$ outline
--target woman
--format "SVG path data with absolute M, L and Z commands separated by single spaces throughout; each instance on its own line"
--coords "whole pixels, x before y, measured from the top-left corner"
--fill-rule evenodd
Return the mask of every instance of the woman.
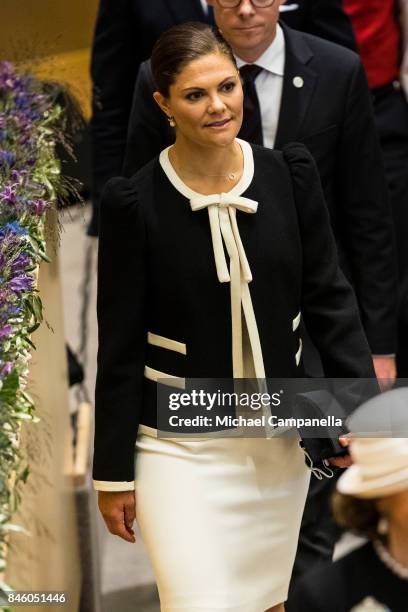
M 157 439 L 157 380 L 166 377 L 175 384 L 188 378 L 303 377 L 299 331 L 300 311 L 321 353 L 327 376 L 373 376 L 370 356 L 351 289 L 339 270 L 335 247 L 316 169 L 304 146 L 290 145 L 280 154 L 236 139 L 242 120 L 243 93 L 234 57 L 221 35 L 200 24 L 184 24 L 164 33 L 153 51 L 152 66 L 157 86 L 154 98 L 176 131 L 176 142 L 129 180 L 113 178 L 105 189 L 101 210 L 98 295 L 99 343 L 93 483 L 99 494 L 99 506 L 110 531 L 132 543 L 135 512 L 157 578 L 162 610 L 258 612 L 282 610 L 286 598 L 309 477 L 297 439 L 203 438 L 199 440 Z M 344 465 L 345 459 L 333 459 L 332 464 Z M 136 442 L 136 485 L 133 479 Z
M 408 599 L 408 440 L 404 438 L 361 438 L 351 442 L 350 447 L 354 465 L 342 475 L 338 482 L 338 492 L 334 499 L 334 511 L 338 522 L 358 535 L 369 539 L 368 543 L 330 565 L 321 568 L 308 574 L 299 585 L 293 599 L 293 609 L 297 612 L 350 612 L 364 612 L 406 612 Z

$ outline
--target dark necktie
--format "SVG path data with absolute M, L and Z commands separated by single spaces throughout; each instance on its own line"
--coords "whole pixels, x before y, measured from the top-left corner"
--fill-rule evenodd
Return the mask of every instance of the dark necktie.
M 243 123 L 238 137 L 254 144 L 263 145 L 262 122 L 259 101 L 255 85 L 255 80 L 262 68 L 254 64 L 246 64 L 240 68 L 240 73 L 243 80 L 244 98 L 244 110 Z

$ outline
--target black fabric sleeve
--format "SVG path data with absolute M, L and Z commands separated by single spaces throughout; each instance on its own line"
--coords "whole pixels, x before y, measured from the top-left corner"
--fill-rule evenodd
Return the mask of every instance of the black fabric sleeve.
M 309 0 L 305 3 L 308 5 L 304 20 L 303 31 L 336 43 L 357 52 L 357 47 L 351 23 L 342 6 L 342 0 Z
M 290 593 L 289 598 L 285 606 L 286 612 L 329 612 L 345 612 L 346 609 L 342 607 L 339 601 L 341 598 L 341 592 L 339 589 L 339 576 L 337 576 L 338 581 L 333 583 L 333 580 L 329 580 L 330 587 L 328 589 L 326 567 L 323 563 L 323 567 L 313 568 L 307 572 L 307 576 L 302 576 L 297 580 L 295 589 Z M 331 574 L 337 574 L 333 570 Z
M 283 148 L 283 153 L 292 177 L 294 197 L 296 205 L 302 245 L 303 268 L 302 273 L 302 291 L 301 310 L 306 327 L 321 356 L 325 376 L 332 378 L 368 378 L 375 377 L 370 350 L 364 333 L 354 292 L 339 267 L 336 247 L 317 169 L 314 160 L 304 145 L 297 143 L 292 143 Z
M 93 85 L 92 98 L 91 140 L 92 154 L 92 196 L 94 211 L 90 235 L 98 235 L 98 211 L 102 189 L 109 178 L 120 175 L 125 151 L 127 128 L 134 87 L 139 66 L 143 58 L 139 43 L 138 25 L 132 12 L 132 2 L 128 0 L 100 0 L 92 47 L 91 72 Z
M 356 60 L 355 68 L 351 75 L 338 146 L 338 181 L 335 187 L 338 196 L 341 243 L 346 254 L 353 286 L 355 287 L 363 325 L 373 354 L 377 355 L 396 353 L 397 291 L 397 264 L 394 231 L 382 156 L 366 79 L 363 67 L 360 61 Z
M 127 177 L 131 176 L 161 152 L 165 147 L 174 142 L 175 132 L 170 130 L 163 112 L 153 99 L 153 94 L 156 89 L 150 67 L 150 61 L 146 61 L 141 65 L 135 87 L 129 124 L 125 156 L 122 170 L 122 174 Z
M 95 430 L 93 476 L 94 480 L 111 481 L 134 481 L 134 467 L 135 445 L 142 404 L 142 393 L 147 331 L 146 326 L 146 302 L 145 229 L 136 191 L 131 180 L 116 178 L 109 181 L 104 190 L 101 203 L 99 253 L 98 258 L 98 283 L 97 304 L 98 326 L 98 352 L 95 400 Z

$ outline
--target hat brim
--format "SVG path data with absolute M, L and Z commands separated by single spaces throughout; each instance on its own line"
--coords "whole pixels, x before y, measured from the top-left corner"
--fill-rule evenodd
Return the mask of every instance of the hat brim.
M 371 498 L 390 495 L 408 489 L 408 468 L 401 470 L 394 474 L 384 476 L 368 481 L 363 479 L 360 468 L 356 465 L 352 465 L 339 479 L 337 485 L 337 490 L 341 493 L 358 497 Z

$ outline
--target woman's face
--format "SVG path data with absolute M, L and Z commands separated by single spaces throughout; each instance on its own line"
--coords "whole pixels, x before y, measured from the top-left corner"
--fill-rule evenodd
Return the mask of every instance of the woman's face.
M 173 117 L 176 124 L 177 140 L 181 137 L 202 146 L 227 146 L 233 141 L 238 133 L 242 123 L 243 109 L 243 93 L 239 74 L 230 59 L 222 53 L 214 52 L 191 62 L 180 72 L 170 89 L 168 98 L 164 98 L 158 91 L 154 95 L 156 101 L 167 115 Z

